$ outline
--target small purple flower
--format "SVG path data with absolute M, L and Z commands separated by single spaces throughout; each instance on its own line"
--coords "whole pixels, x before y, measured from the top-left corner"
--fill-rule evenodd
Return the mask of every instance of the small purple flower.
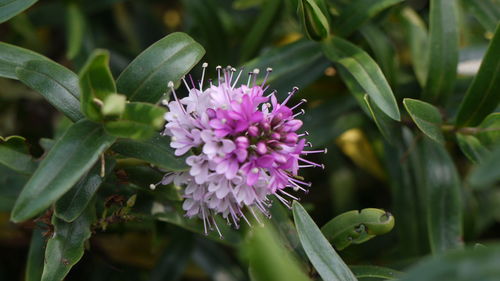
M 275 92 L 265 93 L 268 88 L 265 84 L 272 69 L 268 68 L 262 85 L 256 85 L 257 70 L 250 72 L 248 82 L 236 87 L 242 71 L 233 80 L 236 70 L 232 68 L 223 69 L 218 65 L 218 85 L 214 85 L 210 80 L 210 87 L 203 90 L 203 79 L 207 65 L 204 62 L 202 80 L 196 88 L 191 78 L 191 88 L 185 79 L 182 79 L 188 91 L 188 96 L 180 100 L 177 96 L 172 81 L 169 85 L 174 97 L 173 101 L 163 103 L 170 111 L 165 114 L 166 124 L 163 134 L 171 137 L 170 146 L 175 149 L 175 155 L 181 156 L 189 151 L 194 153 L 185 160 L 190 167 L 189 171 L 166 174 L 160 183 L 165 184 L 173 182 L 177 185 L 185 186 L 183 207 L 188 217 L 199 217 L 203 220 L 205 231 L 215 228 L 222 237 L 214 217 L 220 215 L 238 229 L 241 217 L 249 224 L 244 212 L 245 208 L 259 221 L 254 212 L 259 211 L 269 217 L 270 196 L 274 196 L 286 206 L 291 207 L 290 199 L 299 200 L 284 190 L 287 188 L 305 191 L 312 185 L 297 175 L 300 168 L 324 166 L 302 158 L 307 154 L 326 152 L 326 150 L 306 151 L 305 133 L 297 133 L 303 123 L 295 117 L 305 112 L 302 110 L 294 114 L 294 110 L 307 101 L 303 100 L 290 108 L 287 104 L 298 90 L 295 86 L 283 102 L 279 103 Z

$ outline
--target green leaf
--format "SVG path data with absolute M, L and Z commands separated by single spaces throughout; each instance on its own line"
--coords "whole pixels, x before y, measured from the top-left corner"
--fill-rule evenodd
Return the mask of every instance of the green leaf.
M 139 140 L 140 139 L 147 139 L 153 136 L 162 126 L 164 122 L 163 117 L 165 113 L 165 109 L 148 103 L 132 102 L 134 103 L 127 103 L 122 116 L 118 120 L 105 122 L 104 129 L 111 135 L 119 137 L 130 138 Z
M 168 137 L 157 135 L 150 139 L 143 141 L 138 141 L 122 139 L 117 141 L 111 148 L 114 151 L 124 156 L 140 159 L 146 161 L 166 170 L 173 171 L 182 171 L 187 170 L 188 167 L 184 160 L 191 154 L 179 157 L 174 155 L 174 149 L 170 147 L 170 141 Z
M 24 66 L 23 64 L 31 60 L 49 60 L 49 59 L 38 53 L 22 48 L 2 42 L 0 42 L 0 77 L 3 77 L 13 79 L 17 79 L 16 71 L 16 67 Z
M 63 66 L 49 60 L 33 60 L 26 62 L 15 69 L 17 78 L 26 85 L 40 93 L 45 99 L 69 118 L 76 122 L 84 117 L 80 110 L 80 104 L 79 100 L 80 96 L 79 81 L 77 75 Z
M 357 210 L 346 212 L 337 216 L 324 225 L 321 230 L 326 239 L 332 243 L 337 250 L 342 250 L 352 244 L 361 244 L 373 238 L 377 235 L 382 235 L 391 231 L 395 223 L 394 217 L 389 213 L 383 210 L 371 208 L 367 208 L 360 211 Z
M 463 153 L 467 156 L 468 159 L 474 163 L 479 163 L 489 154 L 489 150 L 481 144 L 481 142 L 474 136 L 457 133 L 456 135 L 458 144 Z
M 323 42 L 323 50 L 325 55 L 332 61 L 344 66 L 371 98 L 378 107 L 391 118 L 398 121 L 400 120 L 400 115 L 397 103 L 393 93 L 379 66 L 375 62 L 366 52 L 353 44 L 343 39 L 336 37 L 333 37 Z
M 279 14 L 282 10 L 283 4 L 283 0 L 268 0 L 270 1 L 265 1 L 261 7 L 261 11 L 255 21 L 252 25 L 252 29 L 247 34 L 242 45 L 241 52 L 240 61 L 246 61 L 254 56 L 258 52 L 260 47 L 262 46 L 269 35 L 269 31 L 275 21 L 279 18 Z
M 177 81 L 182 77 L 188 73 L 201 58 L 205 52 L 202 46 L 197 43 L 185 33 L 172 33 L 152 45 L 135 58 L 125 70 L 120 75 L 117 81 L 118 92 L 126 95 L 132 101 L 138 101 L 156 103 L 163 95 L 167 89 L 167 83 L 170 81 Z
M 427 78 L 424 92 L 422 98 L 428 101 L 442 101 L 454 90 L 458 61 L 458 30 L 457 13 L 458 15 L 456 0 L 430 0 L 430 26 L 429 53 Z
M 459 108 L 456 120 L 456 124 L 459 126 L 473 126 L 478 124 L 490 113 L 497 107 L 500 101 L 500 23 L 497 28 L 494 36 L 483 59 L 478 73 L 475 77 L 464 98 Z
M 328 241 L 323 235 L 320 230 L 302 206 L 298 202 L 294 201 L 293 204 L 293 215 L 301 243 L 312 264 L 322 278 L 323 280 L 338 281 L 356 281 L 357 279 L 344 262 L 332 247 Z
M 91 230 L 90 228 L 95 219 L 95 211 L 94 206 L 89 206 L 72 224 L 59 219 L 55 216 L 52 217 L 52 223 L 54 226 L 54 236 L 48 241 L 45 253 L 45 265 L 44 267 L 41 281 L 62 281 L 71 269 L 82 257 L 84 253 L 84 242 L 89 239 L 91 235 Z
M 254 228 L 246 244 L 244 249 L 250 263 L 250 275 L 252 281 L 279 281 L 283 280 L 292 281 L 305 281 L 310 280 L 298 265 L 296 260 L 284 246 L 276 232 L 269 223 L 263 227 Z
M 66 52 L 66 57 L 71 60 L 75 58 L 80 51 L 83 45 L 83 38 L 85 31 L 85 19 L 83 14 L 79 6 L 75 2 L 70 2 L 67 7 L 66 20 L 67 31 L 66 38 L 67 49 Z
M 23 189 L 17 200 L 10 219 L 15 222 L 20 222 L 31 218 L 47 208 L 71 188 L 96 161 L 101 153 L 109 147 L 114 142 L 115 138 L 107 135 L 101 126 L 86 120 L 82 120 L 71 126 L 66 132 L 57 142 L 40 163 L 38 168 Z
M 5 166 L 21 174 L 27 175 L 31 175 L 37 167 L 37 163 L 36 163 L 31 155 L 21 146 L 24 146 L 24 138 L 15 136 L 12 136 L 4 139 L 0 137 L 0 164 Z
M 105 163 L 105 168 L 100 161 L 93 166 L 77 183 L 56 202 L 54 210 L 54 214 L 59 218 L 67 222 L 71 222 L 78 218 L 86 208 L 105 179 L 111 172 L 115 165 L 115 161 L 109 158 Z M 105 172 L 104 177 L 101 175 L 103 167 Z
M 39 281 L 42 275 L 44 263 L 44 253 L 46 241 L 45 237 L 43 235 L 43 230 L 40 226 L 36 226 L 32 233 L 27 260 L 25 275 L 25 281 Z
M 308 38 L 312 40 L 319 41 L 329 36 L 330 31 L 330 27 L 329 22 L 327 17 L 322 10 L 319 5 L 318 5 L 320 1 L 316 0 L 299 0 L 298 7 L 298 15 L 301 20 L 303 28 Z
M 281 97 L 286 97 L 287 92 L 291 90 L 294 85 L 302 89 L 323 75 L 325 69 L 330 64 L 321 53 L 320 44 L 305 40 L 302 40 L 280 47 L 273 48 L 267 52 L 244 64 L 245 69 L 252 70 L 256 68 L 262 71 L 269 67 L 274 68 L 270 74 L 267 83 L 272 89 L 276 89 Z M 257 80 L 257 84 L 263 83 L 263 74 Z M 308 71 L 304 72 L 305 68 Z
M 109 52 L 105 50 L 96 50 L 91 55 L 82 69 L 79 75 L 80 77 L 80 87 L 82 95 L 81 98 L 81 107 L 82 111 L 90 120 L 99 121 L 103 119 L 101 109 L 103 105 L 103 101 L 110 95 L 116 92 L 116 86 L 111 72 L 109 68 Z
M 495 28 L 500 20 L 500 6 L 498 0 L 462 0 L 462 2 L 470 12 L 474 15 L 487 31 L 491 32 L 495 32 Z
M 455 251 L 435 257 L 429 257 L 411 268 L 399 281 L 450 281 L 497 280 L 500 275 L 500 267 L 497 265 L 500 264 L 500 248 L 498 243 L 490 246 L 459 251 Z
M 38 1 L 36 0 L 0 0 L 0 23 L 7 21 L 11 18 L 18 14 L 27 9 L 35 3 Z
M 404 106 L 419 129 L 425 134 L 433 140 L 439 143 L 443 144 L 445 141 L 442 131 L 441 127 L 443 123 L 442 119 L 441 114 L 437 108 L 430 104 L 425 102 L 413 99 L 407 98 L 403 100 Z
M 472 170 L 469 177 L 469 181 L 471 185 L 477 189 L 489 187 L 495 183 L 495 182 L 500 180 L 500 169 L 497 168 L 500 166 L 500 145 L 497 144 L 496 148 L 492 150 L 492 152 L 476 167 Z
M 158 281 L 169 280 L 174 281 L 180 279 L 187 265 L 190 260 L 193 249 L 194 240 L 192 234 L 185 231 L 183 231 L 179 234 L 173 236 L 170 245 L 165 250 L 163 255 L 160 259 L 151 273 L 150 281 Z
M 443 146 L 425 138 L 422 144 L 425 161 L 421 164 L 423 169 L 424 183 L 427 195 L 426 194 L 428 232 L 431 249 L 433 253 L 440 253 L 455 248 L 461 247 L 463 239 L 462 236 L 463 231 L 462 224 L 461 183 L 453 161 L 446 150 Z
M 402 0 L 381 0 L 377 1 L 367 0 L 355 0 L 350 2 L 347 7 L 340 12 L 340 16 L 336 19 L 332 25 L 334 30 L 334 34 L 337 34 L 343 37 L 346 37 L 350 35 L 366 22 L 375 16 L 382 11 L 404 1 Z
M 377 266 L 367 265 L 360 265 L 358 266 L 351 266 L 349 267 L 357 278 L 375 278 L 385 280 L 390 280 L 395 279 L 401 277 L 403 273 L 389 268 Z
M 409 44 L 413 70 L 421 87 L 425 86 L 428 69 L 428 47 L 429 43 L 427 27 L 416 11 L 415 11 L 409 7 L 404 7 L 401 11 L 400 17 L 403 23 L 403 27 L 405 32 L 406 40 Z
M 391 144 L 395 144 L 396 140 L 400 138 L 398 134 L 397 126 L 398 124 L 384 113 L 376 104 L 372 104 L 371 100 L 367 94 L 364 95 L 364 100 L 376 125 L 384 138 L 387 142 Z
M 481 123 L 478 127 L 479 131 L 475 135 L 481 142 L 483 144 L 489 147 L 493 146 L 500 143 L 500 113 L 492 113 L 486 117 Z

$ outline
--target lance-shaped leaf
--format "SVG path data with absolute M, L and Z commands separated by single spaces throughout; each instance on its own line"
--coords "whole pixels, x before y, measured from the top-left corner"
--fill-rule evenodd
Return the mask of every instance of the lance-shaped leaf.
M 494 32 L 496 27 L 500 20 L 500 3 L 496 0 L 479 0 L 481 1 L 473 0 L 465 0 L 461 1 L 483 26 L 487 30 L 490 32 Z
M 293 215 L 301 243 L 312 264 L 322 278 L 323 280 L 340 281 L 357 281 L 357 279 L 348 267 L 332 247 L 328 241 L 323 235 L 320 230 L 302 206 L 298 202 L 294 201 L 293 204 Z
M 13 79 L 17 79 L 16 72 L 16 67 L 24 66 L 23 64 L 31 60 L 49 60 L 49 59 L 38 53 L 22 48 L 12 45 L 6 43 L 0 42 L 0 77 L 3 77 Z
M 489 45 L 487 52 L 482 62 L 478 73 L 475 77 L 465 96 L 465 97 L 460 106 L 456 121 L 457 126 L 473 126 L 478 124 L 490 113 L 497 107 L 500 101 L 500 24 L 499 24 L 492 40 Z
M 294 85 L 301 88 L 305 87 L 322 76 L 329 63 L 321 53 L 320 44 L 305 40 L 301 40 L 281 47 L 274 48 L 244 65 L 246 69 L 252 70 L 256 68 L 262 71 L 271 66 L 273 70 L 270 74 L 267 82 L 272 88 L 277 90 L 279 96 L 286 97 L 287 93 Z M 257 84 L 262 83 L 263 75 L 257 78 Z M 303 69 L 307 69 L 307 72 L 302 72 Z M 290 84 L 290 81 L 294 81 L 293 85 Z
M 140 159 L 148 162 L 164 169 L 171 171 L 185 171 L 188 167 L 184 160 L 191 154 L 189 154 L 179 157 L 174 155 L 174 149 L 170 147 L 170 140 L 167 136 L 162 136 L 158 134 L 150 139 L 142 141 L 129 140 L 125 139 L 118 140 L 111 148 L 114 151 L 119 153 L 124 156 Z
M 495 244 L 485 247 L 478 247 L 472 248 L 462 251 L 455 251 L 434 257 L 428 257 L 413 267 L 403 276 L 397 280 L 404 281 L 459 281 L 482 280 L 497 280 L 500 275 L 500 245 Z
M 205 52 L 202 46 L 200 45 L 185 33 L 173 33 L 156 42 L 144 51 L 130 63 L 130 64 L 120 75 L 117 81 L 118 92 L 127 95 L 128 99 L 132 101 L 139 101 L 155 103 L 160 99 L 167 89 L 167 83 L 170 81 L 177 81 L 182 77 L 188 73 L 201 58 Z
M 369 110 L 370 114 L 379 130 L 388 143 L 395 144 L 398 139 L 400 139 L 400 135 L 398 133 L 399 129 L 396 122 L 390 118 L 383 112 L 378 107 L 378 106 L 372 103 L 371 100 L 366 93 L 364 96 L 364 101 Z
M 403 1 L 401 0 L 380 0 L 376 1 L 368 0 L 356 0 L 354 1 L 350 1 L 346 8 L 341 11 L 339 17 L 334 21 L 333 25 L 334 33 L 345 37 L 351 34 L 355 31 L 367 21 L 375 16 L 382 11 Z
M 328 36 L 330 32 L 330 28 L 327 16 L 322 10 L 319 5 L 318 5 L 320 1 L 316 0 L 298 0 L 298 15 L 301 20 L 303 29 L 308 37 L 312 40 L 320 41 Z
M 444 147 L 425 138 L 422 144 L 425 161 L 421 164 L 423 169 L 424 184 L 426 189 L 427 219 L 428 232 L 431 249 L 433 253 L 440 253 L 455 248 L 461 247 L 462 243 L 462 222 L 461 185 L 460 180 L 453 161 Z
M 114 142 L 115 138 L 106 134 L 101 125 L 93 123 L 87 120 L 83 120 L 73 124 L 58 141 L 41 162 L 38 168 L 23 189 L 17 200 L 11 215 L 11 220 L 15 222 L 20 222 L 31 218 L 47 208 L 71 188 L 90 168 L 96 161 L 100 154 Z
M 54 226 L 54 236 L 48 241 L 45 253 L 45 263 L 41 281 L 62 281 L 71 269 L 82 257 L 84 253 L 84 242 L 89 239 L 91 235 L 91 226 L 95 219 L 95 211 L 94 206 L 89 205 L 85 211 L 74 221 L 70 223 L 64 221 L 54 216 L 52 218 L 52 223 Z
M 0 0 L 0 23 L 2 23 L 6 21 L 25 10 L 38 1 L 39 0 Z
M 462 151 L 471 162 L 475 163 L 479 163 L 490 153 L 488 149 L 482 145 L 480 141 L 474 136 L 470 135 L 465 135 L 458 133 L 456 135 L 459 146 Z
M 86 173 L 75 185 L 56 202 L 54 212 L 57 217 L 67 222 L 71 222 L 78 218 L 80 215 L 86 208 L 94 196 L 97 190 L 104 181 L 106 176 L 108 176 L 114 167 L 115 163 L 114 159 L 107 159 L 104 164 L 104 168 L 101 162 L 96 163 L 93 168 Z M 105 175 L 101 174 L 103 169 L 104 169 Z
M 124 111 L 122 115 L 118 120 L 105 122 L 104 129 L 110 134 L 119 137 L 138 139 L 148 139 L 159 130 L 164 122 L 163 116 L 165 112 L 165 109 L 148 103 L 132 102 L 134 103 L 127 103 Z
M 399 271 L 384 267 L 369 265 L 358 265 L 356 266 L 350 266 L 350 268 L 353 272 L 357 278 L 374 278 L 384 280 L 390 280 L 398 278 L 404 275 Z
M 491 147 L 499 143 L 500 143 L 500 113 L 492 113 L 488 115 L 478 127 L 479 132 L 476 133 L 476 137 L 486 146 Z
M 398 121 L 400 120 L 400 114 L 396 100 L 392 91 L 380 68 L 372 58 L 363 50 L 351 43 L 343 39 L 336 37 L 332 37 L 323 42 L 323 50 L 325 55 L 332 61 L 341 65 L 351 74 L 379 108 L 391 118 Z
M 103 115 L 101 111 L 103 105 L 103 101 L 110 95 L 117 92 L 114 80 L 109 67 L 109 52 L 104 50 L 97 50 L 93 52 L 80 73 L 81 105 L 82 112 L 90 119 L 95 121 L 99 121 L 103 119 Z
M 371 208 L 367 208 L 360 211 L 355 210 L 347 212 L 337 216 L 324 225 L 321 229 L 322 232 L 325 236 L 338 250 L 342 250 L 352 244 L 360 244 L 373 238 L 377 235 L 382 235 L 391 231 L 394 226 L 395 221 L 393 216 L 389 213 L 383 210 Z
M 43 230 L 40 226 L 36 226 L 32 233 L 27 260 L 25 275 L 25 281 L 39 281 L 42 275 L 44 263 L 44 252 L 46 244 L 46 239 L 43 235 Z
M 420 86 L 424 86 L 426 82 L 428 69 L 428 46 L 429 42 L 427 28 L 424 22 L 420 17 L 417 12 L 409 7 L 406 7 L 401 10 L 401 18 L 405 32 L 406 40 L 409 44 L 410 51 L 413 69 Z
M 453 91 L 456 77 L 458 60 L 458 45 L 457 0 L 430 0 L 430 30 L 428 70 L 425 88 L 422 98 L 429 101 L 434 101 L 443 100 Z
M 439 143 L 444 143 L 444 137 L 442 132 L 441 127 L 443 123 L 441 115 L 438 109 L 432 105 L 428 103 L 421 101 L 407 98 L 402 102 L 413 120 L 417 126 L 422 132 L 435 141 Z
M 25 138 L 18 136 L 11 136 L 6 138 L 0 137 L 0 164 L 5 166 L 21 174 L 27 175 L 31 175 L 36 168 L 37 164 L 32 157 L 28 152 L 27 148 L 25 148 Z
M 85 32 L 85 19 L 82 11 L 80 7 L 74 2 L 70 2 L 67 7 L 66 12 L 66 24 L 67 28 L 66 35 L 66 55 L 70 60 L 76 57 L 80 51 L 83 44 L 83 39 Z
M 50 60 L 33 60 L 27 62 L 16 68 L 16 75 L 18 79 L 26 85 L 38 92 L 50 103 L 73 121 L 78 121 L 84 117 L 80 110 L 80 104 L 79 100 L 80 96 L 79 79 L 77 75 L 68 69 Z

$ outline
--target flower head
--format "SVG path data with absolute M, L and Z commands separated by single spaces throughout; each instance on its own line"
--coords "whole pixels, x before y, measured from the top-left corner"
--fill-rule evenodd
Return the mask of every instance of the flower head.
M 191 86 L 183 77 L 183 81 L 188 91 L 187 97 L 179 99 L 175 91 L 173 82 L 168 83 L 175 99 L 164 103 L 170 112 L 165 114 L 166 123 L 163 134 L 171 137 L 171 147 L 175 149 L 175 155 L 180 156 L 191 150 L 194 154 L 186 158 L 186 163 L 191 167 L 187 172 L 168 173 L 160 184 L 167 184 L 171 182 L 185 186 L 183 207 L 188 217 L 198 217 L 202 219 L 205 227 L 205 233 L 214 227 L 221 235 L 214 216 L 219 214 L 238 229 L 241 218 L 248 222 L 243 209 L 247 209 L 259 220 L 253 211 L 259 211 L 269 216 L 270 197 L 273 196 L 290 208 L 290 199 L 299 200 L 294 196 L 288 193 L 285 188 L 306 191 L 311 184 L 302 180 L 298 175 L 299 168 L 324 166 L 304 159 L 305 154 L 326 152 L 326 150 L 309 151 L 303 150 L 307 146 L 304 137 L 308 134 L 298 132 L 302 126 L 302 121 L 295 118 L 305 112 L 297 109 L 306 101 L 302 100 L 296 105 L 289 107 L 290 100 L 299 89 L 295 86 L 283 102 L 278 102 L 276 92 L 266 93 L 268 87 L 265 85 L 269 74 L 272 70 L 268 67 L 263 84 L 257 85 L 256 80 L 258 69 L 249 73 L 248 82 L 237 86 L 242 70 L 235 79 L 236 70 L 230 67 L 223 69 L 217 66 L 218 82 L 216 86 L 210 81 L 210 86 L 203 90 L 203 79 L 207 65 L 203 63 L 202 81 L 196 86 L 191 78 Z

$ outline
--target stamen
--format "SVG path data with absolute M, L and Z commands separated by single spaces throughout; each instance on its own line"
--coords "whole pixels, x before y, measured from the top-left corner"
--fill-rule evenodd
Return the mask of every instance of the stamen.
M 252 207 L 248 206 L 247 209 L 249 209 L 255 219 L 260 226 L 263 226 L 262 222 L 260 220 L 256 214 L 255 213 Z
M 300 115 L 301 115 L 305 114 L 305 110 L 303 109 L 301 109 L 301 111 L 297 113 L 292 116 L 294 118 Z
M 281 103 L 282 106 L 286 105 L 286 104 L 290 99 L 299 89 L 298 87 L 293 87 L 292 91 L 290 92 L 289 93 L 289 94 L 285 100 Z
M 276 193 L 274 193 L 274 196 L 280 200 L 288 209 L 291 209 L 290 202 L 280 196 Z
M 261 71 L 257 68 L 256 67 L 253 71 L 254 76 L 253 79 L 253 86 L 257 85 L 256 84 L 256 81 L 257 77 L 260 72 Z
M 187 113 L 181 103 L 177 96 L 174 88 L 174 84 L 173 81 L 169 81 L 168 84 L 168 86 L 171 90 L 174 96 L 174 98 L 184 113 L 185 114 L 187 115 Z
M 292 111 L 296 108 L 303 104 L 304 103 L 308 102 L 307 101 L 306 99 L 301 99 L 301 101 L 299 103 L 289 109 L 293 110 Z
M 285 195 L 290 197 L 292 199 L 298 201 L 300 201 L 300 199 L 282 190 L 280 190 L 278 191 Z
M 307 132 L 306 130 L 303 134 L 299 134 L 298 137 L 307 136 L 309 136 L 308 130 Z
M 224 238 L 220 231 L 214 216 L 212 216 L 212 218 L 213 224 L 214 224 L 217 231 L 219 235 L 220 239 L 222 239 L 223 241 Z
M 208 68 L 208 63 L 206 62 L 205 61 L 202 65 L 202 74 L 201 81 L 199 87 L 200 91 L 203 91 L 203 86 L 205 73 L 207 66 Z
M 204 227 L 204 234 L 207 235 L 208 235 L 206 221 L 205 209 L 204 206 L 200 206 L 200 207 L 202 210 L 203 221 Z
M 241 68 L 232 86 L 231 87 L 233 90 L 235 86 L 239 80 L 241 75 L 243 71 L 243 68 Z
M 272 72 L 272 68 L 268 67 L 266 70 L 266 74 L 263 81 L 261 85 L 261 89 L 264 86 L 267 81 L 269 74 Z
M 185 87 L 186 87 L 186 88 L 189 93 L 191 89 L 188 84 L 185 78 L 185 76 L 184 76 L 181 78 L 183 82 Z
M 322 167 L 323 166 L 319 164 L 305 159 L 299 157 L 298 159 L 304 162 L 318 167 Z
M 300 153 L 302 154 L 307 154 L 322 153 L 327 154 L 327 148 L 320 150 L 309 151 L 305 151 L 305 150 Z
M 216 69 L 218 73 L 218 86 L 221 86 L 221 76 L 220 71 L 222 68 L 219 64 L 216 68 Z

